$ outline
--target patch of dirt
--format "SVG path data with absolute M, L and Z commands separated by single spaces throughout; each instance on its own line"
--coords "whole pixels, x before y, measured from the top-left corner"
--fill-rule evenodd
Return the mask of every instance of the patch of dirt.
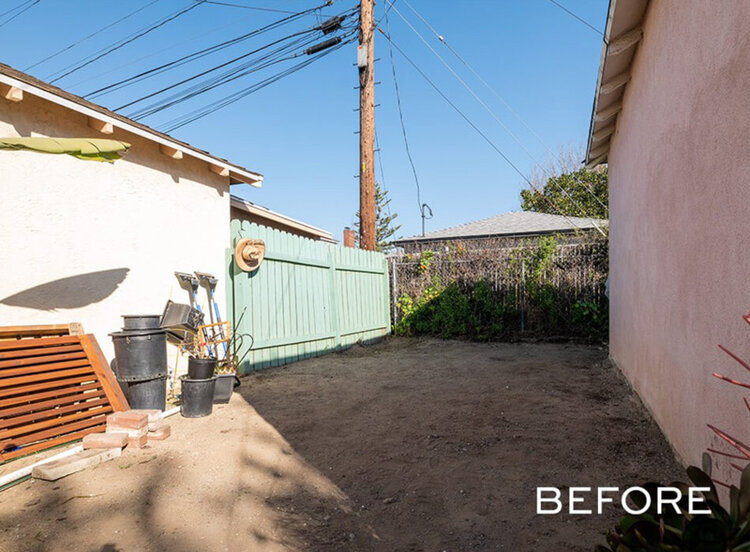
M 484 344 L 426 339 L 393 339 L 386 342 L 251 376 L 242 393 L 261 415 L 286 437 L 295 450 L 336 484 L 351 499 L 359 526 L 375 532 L 373 537 L 350 542 L 318 544 L 317 538 L 330 532 L 328 527 L 310 526 L 306 550 L 451 551 L 480 550 L 591 550 L 621 514 L 613 507 L 600 516 L 536 516 L 535 491 L 537 486 L 632 486 L 648 480 L 684 480 L 684 472 L 661 434 L 619 372 L 611 367 L 602 348 L 570 344 Z
M 230 404 L 217 407 L 211 417 L 194 420 L 171 417 L 172 438 L 138 451 L 126 450 L 121 458 L 54 482 L 26 482 L 0 493 L 0 551 L 154 551 L 283 550 L 344 551 L 591 550 L 619 515 L 614 507 L 601 516 L 536 516 L 536 486 L 628 486 L 651 480 L 683 479 L 683 472 L 660 433 L 619 374 L 605 362 L 606 351 L 593 347 L 561 344 L 475 344 L 455 341 L 390 339 L 384 342 L 248 376 Z

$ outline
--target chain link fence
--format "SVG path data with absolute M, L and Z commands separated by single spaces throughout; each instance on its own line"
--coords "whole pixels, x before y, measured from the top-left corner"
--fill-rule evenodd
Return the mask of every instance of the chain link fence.
M 577 338 L 599 341 L 606 340 L 608 329 L 608 303 L 605 290 L 608 273 L 608 247 L 605 239 L 583 243 L 559 243 L 551 236 L 536 241 L 515 247 L 486 248 L 478 251 L 450 245 L 439 252 L 427 250 L 411 255 L 390 256 L 389 261 L 392 295 L 391 304 L 395 333 L 403 335 L 437 335 L 445 337 L 464 337 L 480 340 L 501 340 L 531 337 L 550 339 L 563 338 Z

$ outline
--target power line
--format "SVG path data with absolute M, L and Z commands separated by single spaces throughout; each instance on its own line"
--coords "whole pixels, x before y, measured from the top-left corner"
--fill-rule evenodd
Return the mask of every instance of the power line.
M 280 13 L 293 14 L 296 12 L 291 11 L 265 7 L 259 7 L 233 3 L 227 2 L 222 2 L 211 0 L 206 0 L 206 3 L 220 6 L 240 8 L 251 10 Z M 324 6 L 329 6 L 333 4 L 333 0 L 329 0 Z
M 131 12 L 115 21 L 79 40 L 33 64 L 25 68 L 24 71 L 28 71 L 47 61 L 56 57 L 89 39 L 114 26 L 138 13 L 161 0 L 152 0 L 151 2 Z
M 416 63 L 409 58 L 405 53 L 392 39 L 388 34 L 381 29 L 378 29 L 385 37 L 388 41 L 448 104 L 488 143 L 506 162 L 529 186 L 537 191 L 550 205 L 555 210 L 569 222 L 573 226 L 580 230 L 582 228 L 569 217 L 563 213 L 561 209 L 547 196 L 540 192 L 537 188 L 520 170 L 485 133 L 474 124 L 440 89 L 419 67 Z
M 21 2 L 21 3 L 14 7 L 2 13 L 0 13 L 0 17 L 3 17 L 8 14 L 19 9 L 23 6 L 29 3 L 34 0 L 25 0 Z
M 404 120 L 400 93 L 393 54 L 393 44 L 388 40 L 389 48 L 389 54 L 396 95 L 400 124 L 406 152 L 413 173 L 416 189 L 418 206 L 421 216 L 424 217 L 424 209 L 422 205 L 420 183 L 413 159 L 411 154 Z M 387 7 L 384 16 L 389 36 L 390 31 Z
M 425 24 L 441 43 L 443 43 L 454 56 L 477 77 L 479 81 L 495 95 L 505 106 L 526 128 L 539 142 L 547 151 L 550 155 L 554 155 L 551 149 L 516 110 L 501 96 L 497 90 L 493 87 L 461 56 L 452 48 L 443 35 L 442 35 L 410 4 L 408 0 L 403 0 L 409 9 Z M 584 181 L 580 183 L 589 194 L 607 211 L 607 207 Z M 544 169 L 541 165 L 526 149 L 521 146 L 537 165 Z M 581 214 L 585 214 L 583 209 L 579 206 L 579 210 Z M 419 33 L 416 34 L 426 43 Z M 403 20 L 403 16 L 396 10 L 396 11 Z M 447 66 L 440 56 L 438 56 L 441 60 Z M 516 142 L 521 144 L 516 138 Z M 515 138 L 514 135 L 508 131 Z
M 54 83 L 79 70 L 91 64 L 119 49 L 127 45 L 187 13 L 204 3 L 207 0 L 197 0 L 187 7 L 161 20 L 138 32 L 134 36 L 107 49 L 103 52 L 89 60 L 78 65 L 52 80 L 49 82 Z
M 252 60 L 236 68 L 230 70 L 192 86 L 185 90 L 174 94 L 144 108 L 128 116 L 137 120 L 157 113 L 235 80 L 284 61 L 299 57 L 304 54 L 298 53 L 281 57 L 301 45 L 310 45 L 316 38 L 304 37 L 279 48 L 257 59 Z
M 96 75 L 88 77 L 70 85 L 69 88 L 73 89 L 83 84 L 99 79 L 104 76 L 112 73 L 120 71 L 125 67 L 139 64 L 141 61 L 152 58 L 173 49 L 178 48 L 186 44 L 194 44 L 196 39 L 213 34 L 217 31 L 231 26 L 237 24 L 240 19 L 235 19 L 231 21 L 194 35 L 192 35 L 161 50 L 151 51 L 147 54 L 118 65 L 106 71 L 98 72 Z M 253 17 L 253 15 L 246 15 L 242 20 Z
M 336 45 L 275 75 L 228 96 L 209 105 L 172 120 L 165 124 L 164 132 L 170 133 L 179 128 L 196 121 L 236 102 L 243 98 L 300 70 L 341 48 L 345 45 L 353 42 L 354 38 L 350 38 Z
M 399 16 L 419 38 L 474 98 L 511 137 L 516 143 L 529 157 L 538 166 L 542 167 L 541 163 L 534 156 L 523 144 L 520 140 L 498 116 L 458 74 L 437 52 L 399 10 L 393 6 L 391 0 L 385 0 Z M 576 205 L 581 215 L 585 216 L 585 210 L 558 182 L 552 181 L 557 186 L 563 195 L 566 195 L 572 204 Z M 603 231 L 594 222 L 594 225 L 601 234 L 604 235 Z
M 12 16 L 4 22 L 0 23 L 0 27 L 4 26 L 18 17 L 33 7 L 42 0 L 33 0 L 31 4 L 28 5 L 17 13 Z M 4 13 L 3 16 L 23 6 L 22 4 Z
M 315 32 L 316 28 L 311 28 L 283 37 L 261 47 L 236 57 L 230 60 L 208 69 L 186 78 L 178 82 L 162 88 L 159 90 L 136 99 L 116 108 L 115 112 L 124 109 L 177 87 L 227 66 L 287 40 L 294 37 Z
M 240 43 L 290 22 L 317 9 L 312 8 L 275 21 L 257 29 L 236 37 L 191 53 L 171 61 L 141 72 L 137 74 L 100 88 L 83 96 L 88 99 L 97 97 L 137 83 L 145 79 L 209 55 Z
M 571 16 L 591 29 L 604 38 L 604 33 L 588 22 L 555 0 L 548 0 L 553 4 Z

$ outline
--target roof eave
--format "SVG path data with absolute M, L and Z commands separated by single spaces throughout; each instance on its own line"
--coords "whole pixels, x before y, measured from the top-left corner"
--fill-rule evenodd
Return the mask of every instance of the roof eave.
M 622 101 L 630 76 L 630 70 L 637 48 L 642 36 L 642 25 L 649 0 L 610 0 L 597 80 L 588 136 L 585 160 L 586 166 L 590 168 L 608 162 L 608 158 L 611 139 L 615 132 L 619 113 L 622 108 Z
M 155 132 L 150 132 L 140 126 L 129 123 L 121 118 L 108 115 L 105 108 L 101 111 L 36 86 L 32 84 L 0 72 L 0 83 L 17 88 L 25 92 L 100 121 L 155 142 L 203 161 L 212 166 L 218 167 L 219 172 L 225 171 L 230 180 L 230 184 L 245 183 L 255 187 L 261 187 L 263 176 L 218 158 L 186 146 L 178 141 L 169 139 Z

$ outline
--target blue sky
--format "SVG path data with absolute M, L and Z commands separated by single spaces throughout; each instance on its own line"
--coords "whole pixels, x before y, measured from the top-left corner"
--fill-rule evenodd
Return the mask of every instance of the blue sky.
M 437 40 L 406 3 L 396 0 L 395 6 L 511 130 L 523 147 L 519 146 L 454 77 L 393 10 L 388 13 L 392 39 L 481 130 L 526 174 L 549 155 L 545 147 L 583 145 L 586 139 L 601 48 L 602 37 L 547 0 L 407 0 L 485 80 L 489 82 L 541 138 L 541 142 Z M 263 189 L 234 185 L 233 192 L 255 202 L 330 231 L 339 239 L 343 227 L 353 223 L 358 204 L 358 135 L 357 95 L 356 44 L 350 44 L 304 69 L 194 123 L 174 131 L 174 136 L 265 175 Z M 518 209 L 523 180 L 410 66 L 398 52 L 394 54 L 407 132 L 424 200 L 433 208 L 434 218 L 426 223 L 429 231 Z M 28 71 L 41 79 L 190 4 L 193 0 L 135 0 L 127 2 L 88 0 L 41 0 L 33 6 L 0 28 L 1 61 L 22 70 L 145 5 L 143 11 Z M 75 93 L 84 94 L 144 70 L 283 18 L 285 14 L 205 3 L 156 30 L 56 83 Z M 405 237 L 419 232 L 421 225 L 414 181 L 406 156 L 398 116 L 387 41 L 378 33 L 376 45 L 376 103 L 376 123 L 385 184 Z M 318 16 L 311 14 L 273 31 L 196 62 L 94 100 L 111 109 L 269 42 L 317 24 Z M 169 119 L 252 84 L 271 72 L 244 78 L 143 121 L 158 128 Z M 598 29 L 604 28 L 607 0 L 557 0 Z M 225 0 L 230 3 L 298 12 L 322 4 L 324 0 Z M 337 14 L 355 5 L 355 0 L 338 0 L 323 13 Z M 1 0 L 0 13 L 22 4 L 23 0 Z M 377 1 L 376 17 L 382 16 L 387 0 Z

